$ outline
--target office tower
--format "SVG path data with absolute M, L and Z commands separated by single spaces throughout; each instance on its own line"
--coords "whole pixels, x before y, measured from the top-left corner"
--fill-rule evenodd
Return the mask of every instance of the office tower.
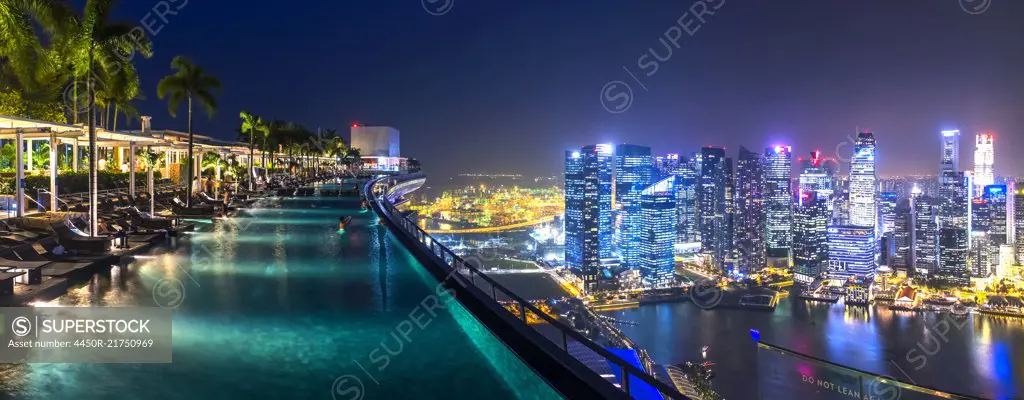
M 938 270 L 936 274 L 941 277 L 961 286 L 966 286 L 970 284 L 970 274 L 967 263 L 968 253 L 968 233 L 966 228 L 942 228 L 939 235 L 940 255 L 940 262 Z
M 940 228 L 947 228 L 968 229 L 969 200 L 970 195 L 967 180 L 963 172 L 955 171 L 941 171 L 939 194 L 939 220 Z
M 941 132 L 942 140 L 940 163 L 940 171 L 959 171 L 959 144 L 960 130 L 947 130 Z
M 738 254 L 737 263 L 741 272 L 746 273 L 758 271 L 766 265 L 765 248 L 766 220 L 764 190 L 764 172 L 761 155 L 750 151 L 741 145 L 737 159 L 736 168 L 735 183 L 737 192 L 736 199 L 736 209 L 734 221 L 736 249 Z
M 914 257 L 913 272 L 915 276 L 928 275 L 936 272 L 938 268 L 939 255 L 938 248 L 938 222 L 937 201 L 932 197 L 925 196 L 916 190 L 912 197 L 914 225 Z
M 975 166 L 974 177 L 975 193 L 981 193 L 986 186 L 994 184 L 994 133 L 979 133 L 976 137 L 976 149 L 974 155 Z
M 1024 263 L 1024 188 L 1021 182 L 1017 182 L 1017 188 L 1014 193 L 1014 222 L 1015 242 L 1014 240 L 1016 257 L 1018 263 Z
M 823 157 L 820 149 L 811 153 L 811 158 L 808 159 L 800 158 L 799 190 L 805 192 L 815 192 L 819 194 L 818 197 L 826 201 L 830 210 L 833 209 L 832 199 L 834 192 L 834 178 L 835 170 L 834 163 Z
M 873 277 L 876 271 L 875 255 L 876 243 L 874 227 L 866 226 L 861 227 L 855 226 L 835 226 L 827 228 L 828 263 L 829 267 L 828 274 L 830 280 L 845 280 L 852 277 L 869 278 Z
M 898 200 L 898 195 L 893 192 L 882 192 L 879 196 L 879 215 L 882 234 L 886 234 L 895 232 L 896 216 L 896 211 Z
M 898 270 L 908 274 L 911 272 L 913 264 L 913 213 L 912 204 L 908 199 L 904 199 L 897 204 L 893 235 L 893 247 L 895 248 L 892 260 L 889 266 L 895 270 Z
M 828 257 L 827 240 L 826 236 L 828 219 L 827 199 L 817 191 L 801 191 L 794 210 L 793 233 L 793 254 L 795 271 L 794 276 L 795 281 L 806 284 L 812 283 L 814 279 L 819 278 L 827 265 Z
M 658 156 L 653 159 L 654 167 L 657 173 L 657 180 L 660 180 L 666 177 L 671 176 L 676 174 L 681 164 L 680 155 L 677 153 L 669 153 L 664 156 Z
M 612 149 L 610 145 L 592 145 L 583 147 L 579 152 L 566 152 L 565 189 L 565 255 L 567 267 L 583 281 L 583 290 L 590 292 L 598 290 L 598 280 L 602 260 L 611 257 L 611 207 Z
M 726 186 L 725 193 L 725 231 L 724 246 L 725 262 L 732 266 L 736 262 L 735 241 L 735 225 L 734 221 L 736 212 L 735 207 L 735 178 L 733 160 L 727 157 L 725 161 Z
M 726 213 L 726 189 L 728 181 L 725 152 L 724 148 L 704 147 L 701 154 L 700 184 L 698 188 L 701 249 L 703 253 L 711 258 L 712 265 L 720 269 L 724 268 L 727 245 L 732 239 L 727 237 L 725 211 Z
M 628 268 L 639 268 L 640 210 L 639 200 L 641 191 L 651 185 L 654 171 L 650 147 L 626 144 L 620 144 L 615 147 L 615 170 L 614 175 L 616 219 L 618 241 L 616 243 L 622 256 L 622 265 Z
M 766 214 L 766 250 L 768 258 L 781 259 L 788 259 L 784 264 L 788 267 L 791 247 L 792 203 L 791 175 L 792 163 L 792 150 L 790 146 L 775 145 L 766 149 L 764 155 Z M 774 267 L 777 263 L 770 262 Z
M 674 185 L 675 179 L 672 175 L 642 190 L 639 200 L 641 217 L 639 248 L 639 267 L 642 278 L 647 285 L 654 286 L 662 286 L 672 283 L 674 274 L 674 251 L 676 216 L 676 210 Z
M 676 244 L 699 242 L 698 219 L 698 184 L 699 180 L 697 158 L 693 157 L 681 162 L 676 174 L 676 182 L 674 186 L 676 191 L 677 229 L 677 235 Z
M 984 187 L 984 191 L 982 197 L 984 199 L 988 209 L 988 226 L 987 232 L 994 246 L 1008 244 L 1008 190 L 1006 185 L 989 185 Z
M 876 175 L 875 171 L 876 143 L 873 133 L 864 131 L 858 135 L 854 149 L 854 154 L 851 160 L 850 169 L 849 205 L 850 209 L 849 224 L 856 226 L 877 226 L 876 211 Z

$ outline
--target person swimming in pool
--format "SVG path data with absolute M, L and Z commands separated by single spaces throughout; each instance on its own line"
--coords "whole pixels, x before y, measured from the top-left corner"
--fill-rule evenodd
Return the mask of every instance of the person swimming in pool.
M 350 216 L 343 216 L 339 218 L 339 230 L 344 230 L 346 227 L 351 221 L 352 217 Z

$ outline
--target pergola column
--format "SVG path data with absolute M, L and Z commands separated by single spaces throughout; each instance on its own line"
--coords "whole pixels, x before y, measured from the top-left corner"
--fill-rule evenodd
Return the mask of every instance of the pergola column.
M 51 131 L 49 141 L 50 145 L 49 154 L 50 162 L 49 160 L 50 168 L 50 211 L 55 213 L 58 211 L 57 180 L 58 171 L 57 160 L 57 151 L 58 145 L 56 135 L 56 133 Z
M 76 137 L 73 142 L 73 157 L 72 155 L 73 171 L 78 173 L 79 167 L 79 139 Z
M 147 191 L 149 195 L 149 212 L 151 215 L 155 215 L 154 208 L 155 210 L 154 187 L 154 181 L 153 166 L 148 157 L 147 159 Z M 152 150 L 147 146 L 147 154 Z M 165 161 L 166 164 L 166 158 Z
M 214 176 L 217 178 L 216 183 L 214 186 L 214 198 L 219 198 L 219 192 L 220 182 L 222 181 L 221 176 L 221 161 L 219 160 L 215 164 L 215 171 Z
M 16 160 L 15 164 L 16 174 L 15 180 L 16 190 L 16 217 L 24 217 L 25 200 L 24 197 L 24 163 L 23 134 L 21 129 L 17 129 L 15 135 Z
M 129 144 L 129 148 L 128 162 L 129 166 L 128 170 L 129 174 L 129 195 L 134 199 L 136 192 L 135 162 L 136 153 L 135 142 L 131 141 Z
M 27 162 L 27 170 L 32 172 L 34 168 L 33 163 L 33 151 L 32 147 L 33 141 L 32 139 L 27 139 L 27 149 L 28 153 Z M 20 148 L 21 144 L 19 141 L 19 146 Z

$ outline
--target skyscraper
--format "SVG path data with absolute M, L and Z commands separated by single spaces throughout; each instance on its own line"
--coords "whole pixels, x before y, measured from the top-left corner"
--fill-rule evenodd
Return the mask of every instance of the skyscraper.
M 876 146 L 874 135 L 870 132 L 865 131 L 858 135 L 854 149 L 854 154 L 851 160 L 849 199 L 850 214 L 849 223 L 855 226 L 877 226 L 876 207 L 876 172 L 875 168 Z
M 819 198 L 825 200 L 830 210 L 832 210 L 832 198 L 835 191 L 835 170 L 833 164 L 827 159 L 823 157 L 820 149 L 811 153 L 811 158 L 808 159 L 800 158 L 799 189 L 804 192 L 815 192 L 819 194 Z
M 1015 245 L 1016 261 L 1020 263 L 1024 262 L 1024 187 L 1022 187 L 1022 182 L 1017 181 L 1017 189 L 1015 190 L 1014 199 L 1015 206 L 1014 209 L 1014 217 Z
M 939 229 L 945 228 L 968 229 L 969 192 L 965 175 L 958 169 L 959 143 L 960 132 L 956 130 L 942 131 L 942 141 L 939 174 L 939 193 L 938 197 L 939 207 Z
M 671 283 L 673 279 L 674 254 L 673 247 L 675 240 L 676 210 L 674 185 L 675 177 L 669 176 L 646 188 L 642 191 L 639 199 L 641 218 L 639 248 L 639 267 L 642 277 L 646 284 L 653 286 L 659 286 Z
M 810 191 L 801 191 L 794 212 L 793 235 L 793 254 L 795 270 L 794 280 L 801 283 L 808 284 L 820 276 L 827 266 L 828 254 L 826 233 L 827 233 L 828 212 L 826 198 L 820 197 L 820 192 Z
M 965 286 L 970 284 L 970 274 L 967 263 L 968 253 L 968 233 L 966 228 L 942 228 L 939 235 L 940 255 L 940 264 L 936 275 L 948 280 L 958 285 Z
M 852 277 L 872 278 L 876 273 L 875 253 L 876 245 L 875 228 L 867 226 L 862 227 L 852 226 L 834 226 L 828 228 L 827 236 L 829 275 L 829 280 L 845 280 Z
M 669 153 L 664 156 L 660 156 L 654 157 L 653 162 L 657 177 L 655 180 L 660 180 L 671 175 L 676 174 L 681 164 L 680 154 L 676 153 Z
M 769 258 L 786 259 L 790 257 L 792 229 L 792 192 L 791 185 L 792 151 L 790 146 L 776 145 L 766 149 L 764 155 L 766 211 L 766 251 Z
M 989 236 L 991 229 L 991 225 L 990 210 L 988 202 L 984 197 L 972 199 L 972 217 L 969 248 L 968 263 L 972 276 L 978 278 L 984 278 L 989 276 L 990 270 L 990 264 L 996 260 L 992 260 L 992 254 L 998 247 L 998 245 L 993 246 Z
M 879 198 L 880 219 L 881 231 L 883 234 L 894 233 L 896 224 L 896 212 L 898 201 L 898 195 L 894 192 L 881 192 Z
M 746 273 L 757 271 L 766 266 L 765 249 L 766 222 L 764 190 L 764 172 L 761 155 L 750 151 L 741 145 L 737 161 L 735 179 L 736 191 L 736 209 L 734 221 L 736 250 L 738 254 L 737 263 L 741 272 Z
M 995 246 L 1008 244 L 1008 199 L 1009 201 L 1008 189 L 1006 185 L 989 185 L 984 187 L 982 197 L 986 202 L 988 209 L 988 220 L 989 224 L 987 233 Z
M 914 230 L 914 226 L 912 202 L 905 198 L 897 204 L 893 236 L 893 246 L 895 249 L 892 260 L 889 266 L 895 270 L 899 270 L 909 275 L 912 271 L 914 256 L 913 250 Z
M 598 289 L 598 280 L 602 260 L 611 257 L 611 210 L 612 150 L 610 145 L 592 145 L 583 147 L 580 151 L 566 152 L 565 171 L 565 257 L 567 267 L 583 281 L 585 291 L 590 292 Z
M 959 171 L 959 144 L 960 130 L 947 130 L 941 132 L 942 137 L 942 141 L 940 163 L 940 171 Z
M 622 256 L 622 264 L 628 268 L 638 268 L 640 259 L 639 242 L 640 238 L 640 193 L 652 183 L 654 171 L 650 147 L 626 144 L 620 144 L 615 147 L 615 170 L 614 175 L 616 216 L 618 244 L 616 243 Z
M 726 223 L 726 191 L 729 179 L 727 172 L 727 163 L 724 149 L 715 147 L 703 147 L 701 156 L 700 184 L 698 188 L 701 245 L 702 253 L 710 257 L 714 266 L 720 269 L 724 268 L 725 259 L 729 245 L 732 239 L 728 237 Z
M 937 272 L 939 262 L 938 239 L 938 223 L 937 202 L 934 198 L 922 195 L 918 192 L 912 196 L 912 200 L 914 212 L 914 259 L 913 272 L 915 276 L 928 275 Z
M 676 173 L 677 180 L 675 185 L 677 218 L 677 237 L 676 242 L 680 244 L 699 242 L 698 199 L 699 173 L 699 163 L 698 156 L 695 156 L 681 161 Z
M 975 193 L 982 193 L 984 187 L 994 184 L 994 133 L 980 133 L 976 135 L 976 147 L 974 155 L 975 168 L 974 173 L 974 177 Z

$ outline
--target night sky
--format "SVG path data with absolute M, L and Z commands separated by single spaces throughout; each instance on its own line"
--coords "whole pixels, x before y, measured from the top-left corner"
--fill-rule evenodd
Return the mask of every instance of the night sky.
M 155 57 L 138 62 L 147 99 L 140 102 L 140 111 L 153 116 L 153 127 L 185 130 L 185 118 L 171 119 L 154 90 L 175 55 L 186 55 L 222 79 L 220 111 L 213 120 L 198 118 L 196 132 L 232 139 L 241 109 L 249 110 L 268 118 L 292 120 L 313 128 L 334 128 L 347 132 L 351 123 L 392 125 L 402 132 L 402 154 L 420 159 L 428 173 L 493 172 L 553 175 L 561 174 L 564 150 L 595 142 L 627 142 L 652 146 L 656 153 L 696 151 L 702 145 L 724 145 L 733 157 L 740 144 L 756 150 L 774 143 L 792 144 L 798 156 L 818 148 L 829 154 L 848 152 L 857 127 L 874 131 L 878 140 L 881 174 L 934 173 L 938 166 L 940 129 L 958 128 L 965 132 L 961 147 L 962 169 L 972 166 L 973 134 L 981 129 L 997 132 L 997 174 L 1024 174 L 1024 158 L 1013 154 L 1024 148 L 1024 22 L 1024 0 L 793 0 L 785 1 L 739 0 L 709 1 L 703 24 L 687 11 L 695 1 L 454 0 L 442 15 L 431 15 L 448 0 L 236 1 L 191 0 L 165 23 L 147 13 L 158 1 L 122 1 L 119 16 L 162 29 L 153 37 Z M 659 40 L 682 18 L 694 35 L 678 28 L 679 48 L 648 77 L 637 61 L 652 48 L 665 58 L 667 51 Z M 604 106 L 622 107 L 621 84 L 610 86 L 609 102 L 602 104 L 602 89 L 611 80 L 629 84 L 634 94 L 626 112 L 612 114 Z

